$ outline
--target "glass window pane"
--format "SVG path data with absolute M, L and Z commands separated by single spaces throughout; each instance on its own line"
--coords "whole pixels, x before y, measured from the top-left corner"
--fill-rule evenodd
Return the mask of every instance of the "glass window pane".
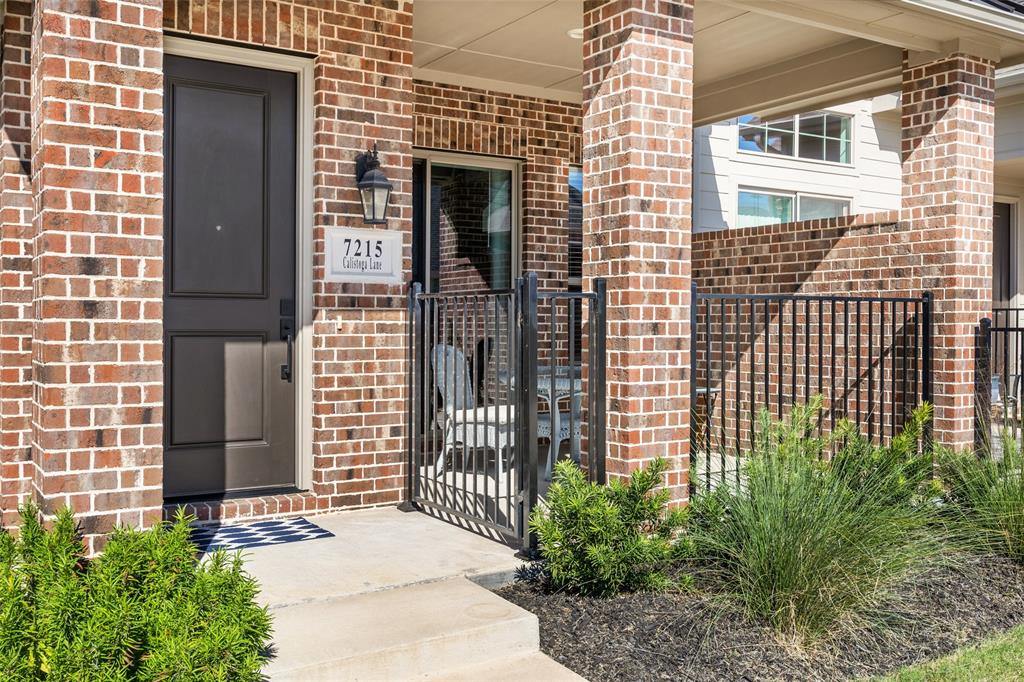
M 582 275 L 582 239 L 583 205 L 582 201 L 583 181 L 582 168 L 572 166 L 569 170 L 568 183 L 568 275 L 571 281 L 576 282 Z M 578 290 L 578 286 L 571 286 L 569 288 Z
M 799 156 L 802 158 L 819 160 L 824 158 L 824 138 L 801 134 L 799 138 Z
M 744 127 L 739 130 L 739 149 L 750 151 L 765 151 L 765 132 L 763 128 Z
M 801 196 L 799 202 L 799 220 L 807 220 L 848 215 L 850 210 L 850 200 L 824 197 Z
M 767 135 L 767 151 L 771 153 L 790 156 L 794 156 L 794 136 L 792 132 L 788 132 L 769 129 Z
M 823 136 L 825 133 L 825 116 L 820 114 L 814 114 L 812 115 L 802 115 L 800 118 L 800 133 L 805 134 Z
M 850 120 L 847 116 L 829 115 L 827 118 L 826 129 L 826 136 L 841 139 L 848 139 L 849 135 L 849 128 Z
M 787 196 L 745 191 L 739 191 L 738 206 L 737 227 L 744 227 L 783 223 L 793 221 L 793 197 Z
M 792 131 L 794 130 L 794 117 L 786 117 L 766 121 L 765 125 L 770 128 Z
M 834 162 L 847 162 L 847 155 L 846 153 L 847 145 L 841 141 L 830 138 L 826 140 L 826 160 Z
M 431 263 L 433 291 L 448 292 L 477 291 L 511 287 L 512 255 L 512 204 L 513 182 L 511 171 L 431 164 Z

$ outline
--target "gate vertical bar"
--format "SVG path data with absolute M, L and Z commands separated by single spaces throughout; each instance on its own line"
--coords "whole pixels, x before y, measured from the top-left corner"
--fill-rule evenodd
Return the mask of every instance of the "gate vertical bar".
M 417 341 L 423 333 L 421 308 L 418 299 L 422 286 L 415 281 L 410 288 L 408 296 L 408 316 L 409 330 L 408 345 L 409 349 L 408 364 L 408 403 L 407 420 L 409 426 L 405 500 L 398 507 L 403 511 L 415 511 L 415 499 L 417 491 L 419 468 L 417 461 L 423 455 L 421 437 L 423 433 L 423 393 L 420 389 L 418 378 L 421 372 L 420 365 L 423 352 L 422 343 Z
M 925 291 L 922 296 L 922 316 L 923 320 L 922 337 L 923 342 L 921 350 L 922 358 L 922 375 L 921 379 L 922 401 L 933 404 L 932 387 L 933 356 L 932 341 L 933 303 L 931 292 Z M 933 425 L 930 420 L 925 426 L 925 432 L 923 436 L 923 445 L 932 452 Z M 932 457 L 934 470 L 936 462 L 933 452 Z
M 691 413 L 690 426 L 690 451 L 689 480 L 689 494 L 692 499 L 697 490 L 694 478 L 694 472 L 696 471 L 699 454 L 694 432 L 694 426 L 697 421 L 694 417 L 697 404 L 697 349 L 698 329 L 697 312 L 699 308 L 698 301 L 698 288 L 695 281 L 691 281 L 690 326 L 690 408 Z

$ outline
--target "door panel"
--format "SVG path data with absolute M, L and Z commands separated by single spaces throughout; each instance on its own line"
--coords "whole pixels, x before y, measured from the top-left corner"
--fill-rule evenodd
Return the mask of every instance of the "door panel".
M 170 338 L 171 383 L 173 387 L 169 445 L 176 446 L 263 440 L 264 431 L 264 385 L 270 377 L 264 370 L 266 338 L 263 334 L 228 336 L 174 334 Z M 223 377 L 222 392 L 209 390 L 209 377 Z
M 267 231 L 265 208 L 266 99 L 263 92 L 216 90 L 204 84 L 179 83 L 172 89 L 175 133 L 172 146 L 174 185 L 172 210 L 174 229 L 172 246 L 171 295 L 236 295 L 263 296 Z M 215 188 L 217 200 L 196 200 L 207 196 Z
M 165 449 L 165 497 L 214 496 L 250 490 L 292 488 L 296 481 L 294 385 L 282 367 L 288 363 L 288 335 L 294 336 L 295 258 L 296 84 L 294 74 L 168 55 L 165 59 Z

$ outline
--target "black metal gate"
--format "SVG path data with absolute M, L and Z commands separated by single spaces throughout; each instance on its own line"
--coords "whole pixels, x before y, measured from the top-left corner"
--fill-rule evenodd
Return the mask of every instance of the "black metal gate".
M 912 410 L 923 401 L 931 402 L 931 294 L 917 298 L 808 295 L 706 293 L 693 288 L 691 367 L 691 487 L 710 487 L 716 480 L 739 479 L 741 454 L 749 451 L 755 441 L 758 416 L 763 409 L 776 419 L 786 416 L 792 406 L 821 395 L 822 409 L 813 430 L 818 434 L 829 432 L 840 418 L 852 419 L 873 442 L 881 442 L 897 433 Z
M 981 454 L 999 454 L 1007 437 L 1020 443 L 1024 435 L 1022 428 L 1021 400 L 1024 396 L 1022 377 L 1024 373 L 1024 308 L 994 308 L 992 318 L 982 319 L 976 331 L 975 374 L 975 448 Z
M 550 475 L 551 459 L 568 440 L 570 453 L 597 481 L 604 479 L 605 369 L 605 304 L 604 281 L 595 281 L 595 292 L 539 292 L 535 273 L 527 273 L 512 289 L 482 293 L 424 293 L 420 284 L 414 282 L 409 293 L 409 439 L 406 498 L 410 505 L 496 532 L 529 548 L 528 518 Z

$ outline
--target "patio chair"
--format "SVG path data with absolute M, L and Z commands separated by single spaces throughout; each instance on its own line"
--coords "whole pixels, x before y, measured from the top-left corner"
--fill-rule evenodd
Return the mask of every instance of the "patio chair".
M 555 446 L 553 450 L 554 456 L 550 454 L 547 458 L 547 469 L 546 480 L 552 480 L 554 461 L 561 447 L 562 443 L 572 438 L 573 443 L 570 452 L 577 464 L 579 464 L 578 454 L 580 450 L 580 443 L 582 435 L 582 413 L 581 409 L 582 397 L 579 393 L 574 393 L 570 400 L 570 408 L 572 412 L 572 423 L 570 427 L 570 413 L 563 411 L 559 411 L 559 432 Z M 550 413 L 538 414 L 538 437 L 551 438 L 551 420 Z
M 447 455 L 457 446 L 472 448 L 484 447 L 496 451 L 496 473 L 499 479 L 504 476 L 504 459 L 515 445 L 515 406 L 507 403 L 479 406 L 478 397 L 467 360 L 461 350 L 446 344 L 439 344 L 433 349 L 432 362 L 434 380 L 442 397 L 444 411 L 443 444 L 435 465 L 435 476 L 443 472 Z M 560 425 L 557 445 L 571 437 L 578 440 L 581 436 L 579 405 L 581 399 L 577 396 L 573 399 L 574 423 L 570 434 L 569 413 L 559 412 Z M 537 437 L 551 439 L 551 414 L 542 413 L 537 416 Z M 553 464 L 549 456 L 548 471 L 550 476 Z
M 478 406 L 477 393 L 467 360 L 461 350 L 446 344 L 439 344 L 433 349 L 432 364 L 434 379 L 442 398 L 444 413 L 443 444 L 435 466 L 435 475 L 441 475 L 448 454 L 459 444 L 465 449 L 483 447 L 496 451 L 496 470 L 499 480 L 504 474 L 504 458 L 514 445 L 515 406 L 507 403 Z

